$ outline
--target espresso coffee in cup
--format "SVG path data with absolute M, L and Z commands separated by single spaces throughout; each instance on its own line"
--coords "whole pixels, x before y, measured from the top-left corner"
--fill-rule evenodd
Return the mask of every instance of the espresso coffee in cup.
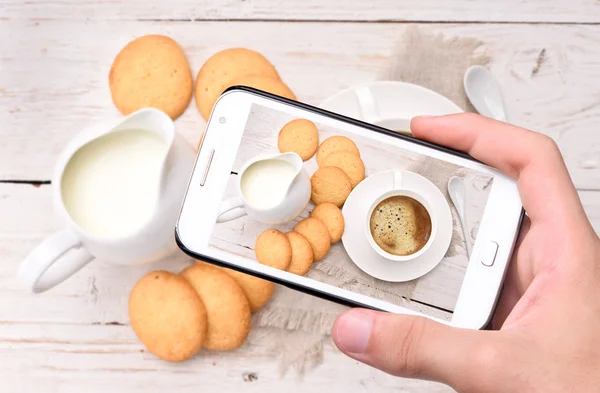
M 392 195 L 378 203 L 372 211 L 369 222 L 369 227 L 373 241 L 385 252 L 397 256 L 408 256 L 416 253 L 428 243 L 432 233 L 432 220 L 425 206 L 414 198 L 406 195 Z

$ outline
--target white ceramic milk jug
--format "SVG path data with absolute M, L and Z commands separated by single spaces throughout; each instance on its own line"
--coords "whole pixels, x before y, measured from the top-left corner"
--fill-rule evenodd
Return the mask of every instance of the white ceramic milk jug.
M 310 179 L 303 167 L 303 161 L 297 153 L 282 153 L 284 154 L 269 155 L 257 157 L 244 165 L 238 176 L 237 192 L 238 196 L 223 201 L 220 207 L 217 223 L 229 221 L 246 215 L 255 220 L 270 224 L 278 224 L 290 221 L 299 215 L 307 205 L 310 199 L 311 191 Z
M 174 124 L 168 115 L 156 109 L 144 108 L 128 116 L 113 127 L 97 127 L 78 134 L 63 151 L 56 165 L 52 181 L 55 208 L 65 224 L 66 228 L 48 237 L 30 253 L 20 267 L 19 276 L 32 292 L 41 292 L 58 284 L 96 258 L 104 262 L 120 264 L 142 264 L 162 258 L 175 251 L 174 228 L 195 158 L 194 150 L 175 130 Z

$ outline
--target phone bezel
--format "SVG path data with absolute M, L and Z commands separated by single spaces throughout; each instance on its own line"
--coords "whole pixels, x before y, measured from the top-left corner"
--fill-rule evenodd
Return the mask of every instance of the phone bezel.
M 243 86 L 234 86 L 225 92 L 214 107 L 201 143 L 196 161 L 177 224 L 175 235 L 178 246 L 191 257 L 205 260 L 213 264 L 233 269 L 275 282 L 305 293 L 352 307 L 363 307 L 378 310 L 421 315 L 455 326 L 470 328 L 483 328 L 490 318 L 499 294 L 523 215 L 523 211 L 514 182 L 494 169 L 486 166 L 466 153 L 401 134 L 302 103 Z M 204 211 L 207 215 L 206 219 L 212 222 L 222 196 L 221 192 L 204 193 L 204 204 L 195 199 L 200 187 L 197 180 L 204 167 L 204 161 L 212 148 L 222 153 L 227 149 L 230 157 L 222 160 L 220 165 L 233 164 L 251 106 L 254 101 L 269 106 L 281 106 L 312 113 L 330 120 L 337 121 L 404 141 L 464 160 L 493 173 L 495 178 L 484 217 L 488 216 L 488 209 L 494 195 L 494 207 L 500 199 L 508 199 L 508 211 L 496 217 L 495 227 L 501 229 L 485 235 L 499 244 L 497 259 L 492 267 L 475 268 L 473 257 L 478 251 L 476 241 L 451 322 L 443 320 L 399 306 L 325 284 L 255 263 L 245 263 L 242 258 L 201 245 L 197 233 L 206 234 L 206 228 L 194 221 L 190 214 Z M 225 130 L 239 133 L 237 144 L 228 133 L 226 138 L 220 138 L 218 133 L 224 134 Z M 222 192 L 227 179 L 217 179 L 212 182 L 218 182 Z M 226 124 L 211 120 L 226 117 Z M 211 199 L 210 203 L 206 203 L 207 198 Z M 203 246 L 209 253 L 203 252 Z M 190 193 L 195 194 L 190 200 Z M 480 232 L 477 241 L 482 237 Z

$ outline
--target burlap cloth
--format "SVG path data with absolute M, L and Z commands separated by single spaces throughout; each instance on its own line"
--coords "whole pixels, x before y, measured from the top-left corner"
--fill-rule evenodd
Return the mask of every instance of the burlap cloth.
M 318 365 L 322 360 L 324 345 L 331 345 L 331 328 L 336 316 L 346 309 L 346 307 L 279 286 L 271 301 L 260 311 L 254 315 L 253 322 L 254 327 L 249 339 L 249 344 L 261 348 L 278 360 L 282 375 L 291 368 L 301 375 Z M 477 51 L 483 43 L 476 39 L 459 37 L 447 38 L 442 35 L 433 35 L 422 31 L 415 27 L 409 27 L 402 35 L 394 52 L 390 58 L 388 68 L 378 79 L 383 80 L 397 80 L 421 85 L 446 96 L 466 111 L 473 111 L 462 86 L 463 75 L 468 67 L 475 64 L 484 65 L 489 62 L 489 57 Z

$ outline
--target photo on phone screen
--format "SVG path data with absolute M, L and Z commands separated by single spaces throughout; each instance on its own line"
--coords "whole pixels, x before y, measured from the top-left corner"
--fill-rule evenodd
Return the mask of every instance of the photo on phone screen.
M 451 320 L 463 282 L 469 261 L 467 241 L 472 246 L 476 242 L 479 228 L 493 183 L 493 175 L 384 143 L 377 139 L 330 126 L 311 119 L 318 128 L 319 144 L 330 137 L 339 135 L 349 137 L 356 145 L 365 167 L 365 181 L 390 171 L 412 173 L 422 176 L 435 186 L 441 211 L 450 211 L 444 229 L 437 212 L 429 219 L 439 224 L 438 232 L 425 234 L 431 236 L 432 247 L 411 261 L 380 261 L 392 271 L 400 271 L 409 264 L 419 271 L 419 265 L 433 266 L 425 273 L 409 280 L 397 276 L 392 279 L 387 278 L 385 268 L 379 270 L 377 275 L 370 274 L 363 267 L 382 257 L 371 249 L 367 252 L 357 251 L 361 246 L 363 250 L 369 247 L 367 229 L 357 229 L 369 226 L 369 206 L 374 198 L 362 200 L 359 192 L 372 193 L 375 182 L 370 186 L 360 184 L 352 191 L 343 209 L 347 227 L 342 241 L 333 244 L 325 257 L 320 261 L 314 263 L 305 277 L 445 320 Z M 261 155 L 278 153 L 278 135 L 283 126 L 298 117 L 254 102 L 250 110 L 222 201 L 238 196 L 240 171 L 248 162 Z M 255 260 L 255 243 L 261 232 L 273 227 L 285 233 L 293 230 L 297 223 L 308 217 L 315 206 L 311 201 L 301 214 L 292 221 L 278 225 L 265 224 L 246 216 L 214 224 L 208 246 L 233 255 Z M 464 214 L 460 214 L 448 191 L 449 180 L 454 177 L 458 178 L 464 192 Z M 387 213 L 381 210 L 381 214 L 396 217 L 393 209 L 415 202 L 399 199 L 385 203 L 380 207 L 392 209 Z M 315 155 L 302 164 L 310 177 L 319 167 Z M 347 210 L 351 202 L 362 209 Z M 445 236 L 447 243 L 435 243 Z M 463 230 L 462 219 L 466 222 Z M 403 230 L 401 225 L 395 230 Z

